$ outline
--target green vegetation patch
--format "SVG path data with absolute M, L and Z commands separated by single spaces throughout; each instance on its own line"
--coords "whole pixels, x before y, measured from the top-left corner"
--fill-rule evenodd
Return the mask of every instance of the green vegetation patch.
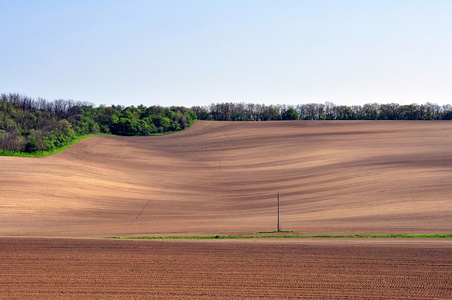
M 115 136 L 111 134 L 104 134 L 100 133 L 98 134 L 88 134 L 80 136 L 78 136 L 72 140 L 62 147 L 51 150 L 47 150 L 42 152 L 35 152 L 31 153 L 21 152 L 23 153 L 15 152 L 10 152 L 6 151 L 4 152 L 0 152 L 0 156 L 4 156 L 25 157 L 44 157 L 56 154 L 61 152 L 69 148 L 78 142 L 82 140 L 90 137 L 99 136 Z
M 126 107 L 119 105 L 108 107 L 104 106 L 94 107 L 92 103 L 62 99 L 49 102 L 42 98 L 34 99 L 17 94 L 0 94 L 0 155 L 5 156 L 36 157 L 46 156 L 60 152 L 76 142 L 88 136 L 100 134 L 110 134 L 124 136 L 146 136 L 166 134 L 179 132 L 188 128 L 196 121 L 196 113 L 182 106 L 174 106 L 167 108 L 156 106 L 146 107 L 142 105 L 136 107 L 132 106 Z
M 409 235 L 393 234 L 391 235 L 226 235 L 204 236 L 149 236 L 127 237 L 108 237 L 106 238 L 121 239 L 244 239 L 257 238 L 255 239 L 264 238 L 452 238 L 452 234 L 444 234 L 422 235 Z

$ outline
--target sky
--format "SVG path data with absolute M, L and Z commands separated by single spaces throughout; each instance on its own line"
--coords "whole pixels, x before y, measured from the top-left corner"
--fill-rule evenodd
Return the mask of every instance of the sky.
M 118 104 L 124 105 L 201 106 L 224 102 L 291 105 L 330 102 L 340 105 L 359 105 L 370 103 L 422 104 L 427 102 L 452 105 L 452 0 L 275 0 L 271 1 L 261 0 L 65 0 L 0 0 L 0 93 L 18 93 L 34 98 L 78 100 L 107 105 Z

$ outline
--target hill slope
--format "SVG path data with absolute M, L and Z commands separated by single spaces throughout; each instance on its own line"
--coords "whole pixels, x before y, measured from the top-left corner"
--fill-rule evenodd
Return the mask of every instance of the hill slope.
M 231 234 L 276 230 L 276 193 L 281 192 L 281 230 L 292 230 L 298 234 L 391 234 L 449 233 L 452 226 L 452 155 L 452 123 L 447 121 L 366 121 L 224 122 L 199 121 L 188 130 L 174 135 L 147 137 L 97 137 L 84 140 L 62 153 L 41 159 L 0 157 L 0 235 L 67 236 Z

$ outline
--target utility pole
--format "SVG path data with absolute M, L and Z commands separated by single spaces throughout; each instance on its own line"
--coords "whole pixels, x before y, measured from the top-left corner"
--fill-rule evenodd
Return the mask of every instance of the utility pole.
M 280 196 L 279 191 L 277 196 L 278 202 L 278 207 L 277 212 L 278 210 L 277 225 L 277 231 L 280 232 Z

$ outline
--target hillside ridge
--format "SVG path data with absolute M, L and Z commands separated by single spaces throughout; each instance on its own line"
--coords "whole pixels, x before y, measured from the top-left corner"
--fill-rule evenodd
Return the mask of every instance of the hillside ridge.
M 3 213 L 0 232 L 1 236 L 61 236 L 68 237 L 194 235 L 216 235 L 253 234 L 276 229 L 276 194 L 281 192 L 281 228 L 299 235 L 324 235 L 449 234 L 452 227 L 452 205 L 448 195 L 452 194 L 450 179 L 452 172 L 452 159 L 449 154 L 452 144 L 452 123 L 445 121 L 289 121 L 267 122 L 227 122 L 197 121 L 191 128 L 177 134 L 146 137 L 95 137 L 83 140 L 63 152 L 42 159 L 1 157 L 2 173 L 0 177 L 0 209 Z

